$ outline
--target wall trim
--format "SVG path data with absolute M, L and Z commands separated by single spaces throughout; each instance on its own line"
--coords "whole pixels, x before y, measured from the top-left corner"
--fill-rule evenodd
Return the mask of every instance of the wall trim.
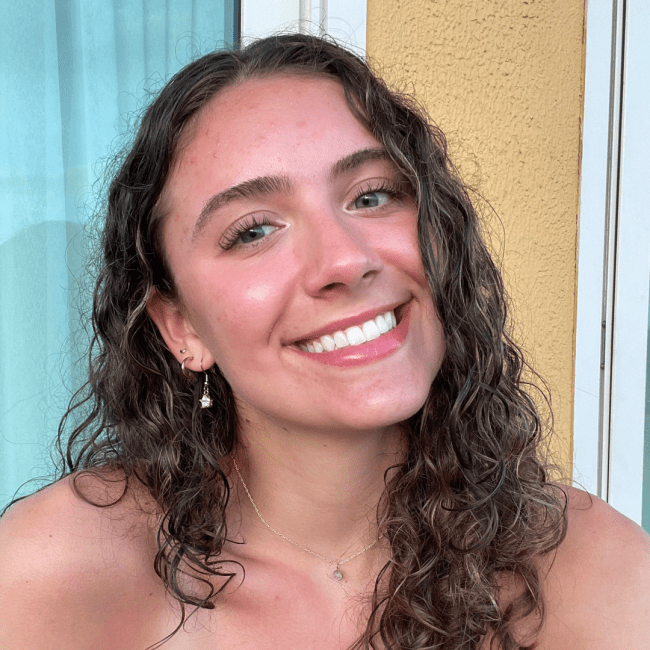
M 290 31 L 319 34 L 327 33 L 352 49 L 365 54 L 366 46 L 367 0 L 241 0 L 241 34 L 243 43 L 279 31 Z

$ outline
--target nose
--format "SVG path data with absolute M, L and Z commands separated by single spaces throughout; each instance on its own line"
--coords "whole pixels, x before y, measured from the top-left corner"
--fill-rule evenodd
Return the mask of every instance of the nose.
M 305 261 L 303 279 L 305 289 L 309 295 L 318 296 L 338 291 L 356 290 L 371 283 L 373 279 L 383 268 L 383 262 L 373 244 L 370 234 L 370 222 L 359 217 L 320 212 L 310 219 L 302 244 Z

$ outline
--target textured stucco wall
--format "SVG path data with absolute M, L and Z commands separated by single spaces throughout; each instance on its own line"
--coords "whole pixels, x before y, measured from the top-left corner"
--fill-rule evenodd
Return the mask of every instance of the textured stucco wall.
M 484 204 L 482 210 L 493 248 L 503 262 L 503 272 L 512 300 L 516 337 L 551 388 L 556 432 L 552 447 L 556 459 L 570 472 L 572 440 L 577 223 L 579 192 L 580 130 L 584 79 L 583 0 L 368 0 L 367 50 L 370 57 L 393 86 L 413 92 L 448 137 L 451 153 L 464 179 L 488 201 L 499 216 L 501 223 Z

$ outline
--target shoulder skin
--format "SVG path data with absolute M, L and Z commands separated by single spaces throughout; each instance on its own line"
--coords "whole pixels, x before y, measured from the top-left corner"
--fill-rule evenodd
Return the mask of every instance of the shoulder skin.
M 117 506 L 101 508 L 83 501 L 72 490 L 72 481 L 69 477 L 16 504 L 0 520 L 0 648 L 6 650 L 71 650 L 92 648 L 96 650 L 141 650 L 160 639 L 157 612 L 163 611 L 166 602 L 160 579 L 153 572 L 151 537 L 143 523 L 146 517 L 127 496 Z M 116 488 L 102 488 L 98 481 L 94 495 Z
M 566 538 L 555 554 L 551 554 L 541 571 L 546 601 L 546 618 L 539 641 L 539 650 L 624 650 L 650 648 L 650 538 L 641 528 L 598 498 L 580 490 L 564 488 L 568 495 L 568 530 Z
M 69 478 L 15 505 L 0 521 L 0 647 L 4 650 L 74 650 L 91 647 L 95 650 L 141 650 L 159 640 L 173 629 L 169 616 L 169 603 L 159 578 L 153 573 L 153 540 L 140 507 L 128 498 L 113 508 L 98 508 L 79 499 L 72 491 Z M 569 530 L 557 553 L 550 555 L 540 567 L 546 606 L 546 618 L 538 641 L 540 650 L 622 650 L 650 647 L 650 538 L 636 525 L 597 498 L 572 488 L 569 493 Z

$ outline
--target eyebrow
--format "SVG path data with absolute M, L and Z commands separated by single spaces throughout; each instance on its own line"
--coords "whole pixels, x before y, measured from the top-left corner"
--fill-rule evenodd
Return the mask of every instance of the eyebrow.
M 198 217 L 193 230 L 192 239 L 198 237 L 208 224 L 215 212 L 231 202 L 244 199 L 255 199 L 281 193 L 291 193 L 293 189 L 293 184 L 287 176 L 282 175 L 278 176 L 262 176 L 248 180 L 228 188 L 214 195 L 207 200 Z M 388 153 L 383 147 L 363 149 L 352 153 L 337 161 L 330 170 L 328 178 L 333 180 L 369 162 L 380 160 L 390 160 Z
M 329 175 L 330 181 L 369 162 L 380 160 L 391 161 L 388 152 L 382 147 L 378 148 L 370 148 L 357 151 L 341 159 L 334 164 Z

